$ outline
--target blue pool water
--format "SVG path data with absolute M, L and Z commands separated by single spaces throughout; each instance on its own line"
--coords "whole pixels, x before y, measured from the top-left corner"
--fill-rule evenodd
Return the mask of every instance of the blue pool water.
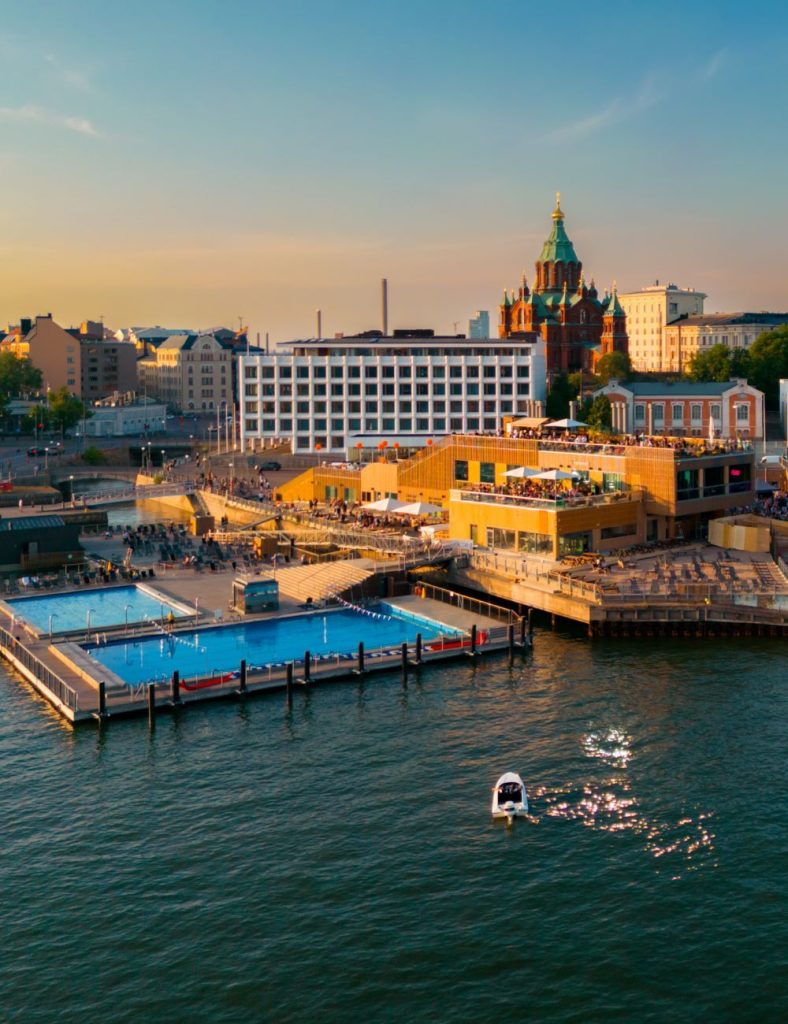
M 86 647 L 93 657 L 128 683 L 135 684 L 166 678 L 176 669 L 186 678 L 236 670 L 244 657 L 248 666 L 263 666 L 301 659 L 306 649 L 316 656 L 356 652 L 359 641 L 369 649 L 415 641 L 418 632 L 425 640 L 453 633 L 448 628 L 425 618 L 410 616 L 406 619 L 385 612 L 374 618 L 349 608 L 330 612 L 256 621 L 160 636 Z
M 103 589 L 90 590 L 65 594 L 52 594 L 14 599 L 7 601 L 16 615 L 41 631 L 49 631 L 49 616 L 53 615 L 52 628 L 54 632 L 86 629 L 88 610 L 92 629 L 124 624 L 128 606 L 128 623 L 141 622 L 147 619 L 160 619 L 172 611 L 175 617 L 182 617 L 185 613 L 169 603 L 165 597 L 159 598 L 134 585 Z

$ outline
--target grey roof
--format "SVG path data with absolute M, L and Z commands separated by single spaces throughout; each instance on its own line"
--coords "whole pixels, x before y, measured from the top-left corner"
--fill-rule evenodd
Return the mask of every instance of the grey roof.
M 726 382 L 696 382 L 688 381 L 666 382 L 628 382 L 618 384 L 622 388 L 630 391 L 637 397 L 666 397 L 719 396 L 736 385 L 739 380 L 731 380 Z
M 210 338 L 218 344 L 220 348 L 227 349 L 232 347 L 228 342 L 209 334 L 186 334 L 168 337 L 157 347 L 160 349 L 175 349 L 188 350 L 192 349 L 197 341 L 203 338 Z
M 736 312 L 732 313 L 717 313 L 692 315 L 685 318 L 673 321 L 673 325 L 702 327 L 709 326 L 761 325 L 772 326 L 788 324 L 788 313 L 752 312 Z
M 62 516 L 56 515 L 44 515 L 42 516 L 22 516 L 0 520 L 0 529 L 8 531 L 13 530 L 33 529 L 57 527 L 61 527 L 65 525 L 65 521 Z

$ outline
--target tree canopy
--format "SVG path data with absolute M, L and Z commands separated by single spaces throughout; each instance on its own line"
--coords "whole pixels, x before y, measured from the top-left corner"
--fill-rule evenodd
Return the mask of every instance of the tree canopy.
M 629 355 L 623 352 L 613 351 L 601 357 L 596 366 L 595 373 L 601 384 L 606 385 L 611 379 L 626 380 L 631 376 L 631 363 Z
M 579 418 L 594 430 L 602 431 L 609 430 L 612 425 L 612 408 L 609 398 L 605 395 L 599 395 L 594 398 L 586 398 L 580 409 Z
M 693 356 L 689 364 L 688 375 L 693 381 L 704 382 L 725 382 L 730 380 L 732 375 L 732 352 L 726 345 L 718 344 L 707 349 L 699 351 Z M 741 364 L 741 358 L 737 361 Z
M 552 419 L 559 419 L 567 417 L 569 408 L 569 402 L 577 397 L 578 392 L 577 385 L 565 374 L 561 374 L 553 379 L 546 401 L 546 415 Z
M 11 352 L 2 352 L 0 356 L 0 399 L 5 403 L 8 399 L 22 396 L 26 393 L 35 392 L 41 388 L 42 382 L 42 372 L 34 366 L 28 358 L 18 358 Z
M 758 337 L 749 349 L 749 371 L 748 378 L 750 383 L 765 393 L 767 407 L 777 408 L 779 400 L 779 380 L 788 378 L 788 325 L 783 325 Z

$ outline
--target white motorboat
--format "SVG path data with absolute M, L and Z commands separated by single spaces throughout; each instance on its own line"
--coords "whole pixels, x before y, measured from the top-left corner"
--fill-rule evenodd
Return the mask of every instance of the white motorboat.
M 527 795 L 525 786 L 519 775 L 513 772 L 508 772 L 501 776 L 493 788 L 492 809 L 493 818 L 506 818 L 508 825 L 512 823 L 514 818 L 527 816 L 529 812 Z

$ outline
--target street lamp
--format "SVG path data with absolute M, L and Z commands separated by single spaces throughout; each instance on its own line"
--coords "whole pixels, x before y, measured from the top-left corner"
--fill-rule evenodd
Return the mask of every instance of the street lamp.
M 232 498 L 234 487 L 234 462 L 230 460 L 229 464 L 230 472 L 230 495 Z
M 57 613 L 49 613 L 49 635 L 50 641 L 52 638 L 52 629 L 53 619 L 57 617 Z
M 69 499 L 73 505 L 74 499 L 74 476 L 72 473 L 69 477 L 70 486 L 69 491 Z

